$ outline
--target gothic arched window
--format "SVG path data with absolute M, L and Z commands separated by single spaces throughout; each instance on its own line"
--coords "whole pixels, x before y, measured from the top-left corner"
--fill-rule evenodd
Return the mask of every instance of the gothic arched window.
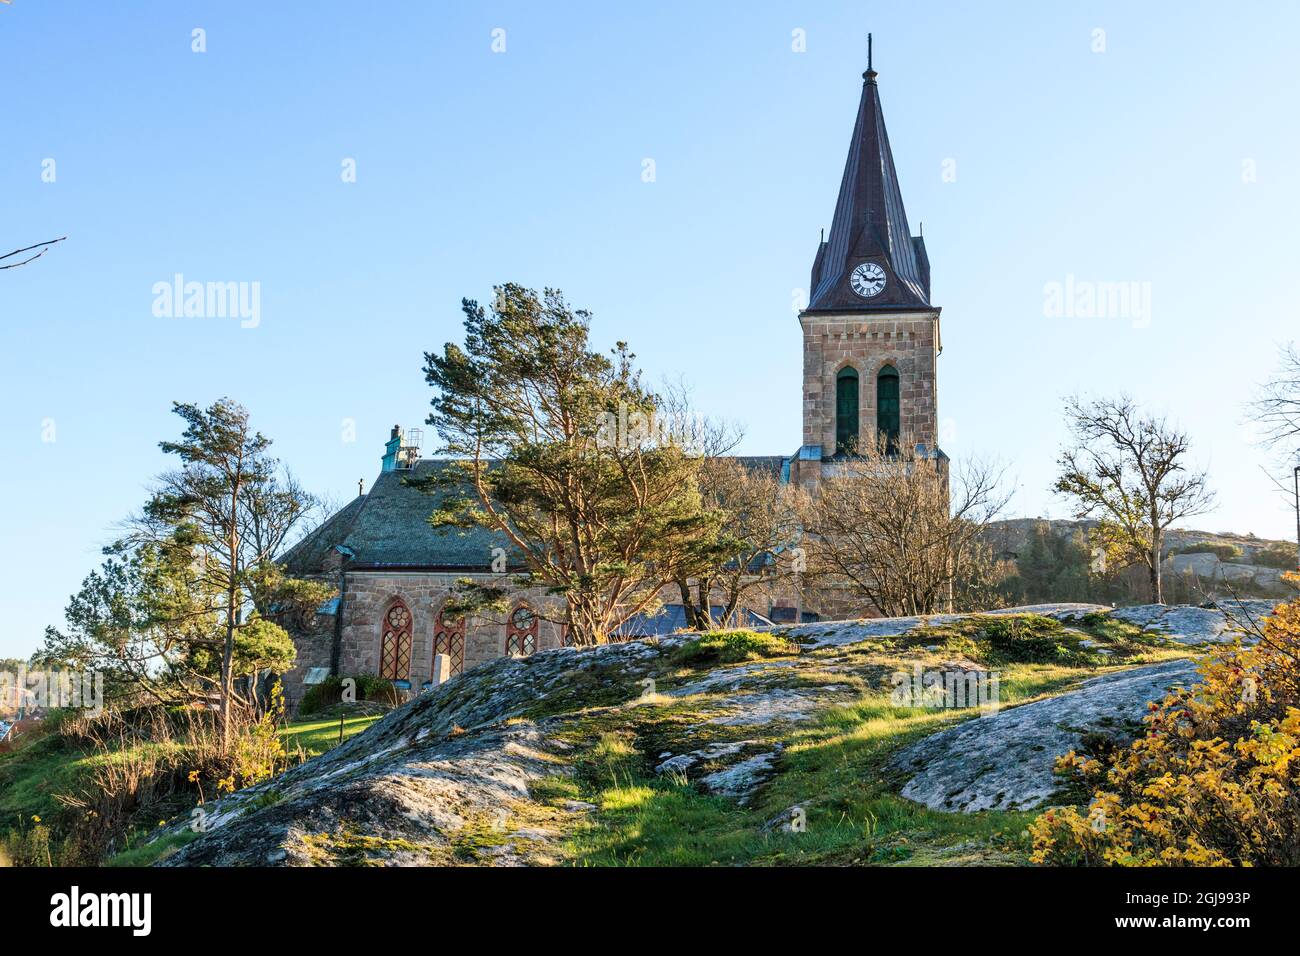
M 839 371 L 836 381 L 836 453 L 853 453 L 857 448 L 859 433 L 859 378 L 856 369 L 847 366 Z
M 883 441 L 887 454 L 897 454 L 900 431 L 900 381 L 898 372 L 892 365 L 886 365 L 878 373 L 876 387 L 877 425 L 878 441 Z
M 454 675 L 463 672 L 465 644 L 465 617 L 449 618 L 444 617 L 444 611 L 440 610 L 436 616 L 434 624 L 434 637 L 433 654 L 446 654 L 450 659 L 450 673 Z
M 412 636 L 412 618 L 408 607 L 398 598 L 391 605 L 385 615 L 383 621 L 379 665 L 379 676 L 384 679 L 396 681 L 409 681 L 410 675 Z
M 513 610 L 507 623 L 507 629 L 505 650 L 507 655 L 531 655 L 536 649 L 540 621 L 536 614 L 525 605 L 521 604 Z

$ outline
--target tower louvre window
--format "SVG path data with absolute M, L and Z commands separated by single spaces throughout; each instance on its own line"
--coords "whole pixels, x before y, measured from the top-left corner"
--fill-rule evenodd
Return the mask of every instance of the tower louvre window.
M 846 367 L 838 373 L 836 381 L 836 453 L 851 453 L 856 449 L 859 436 L 859 379 L 857 371 L 851 367 Z
M 877 440 L 883 443 L 887 454 L 897 454 L 900 431 L 900 385 L 898 372 L 892 365 L 886 365 L 878 373 L 876 387 L 877 429 Z

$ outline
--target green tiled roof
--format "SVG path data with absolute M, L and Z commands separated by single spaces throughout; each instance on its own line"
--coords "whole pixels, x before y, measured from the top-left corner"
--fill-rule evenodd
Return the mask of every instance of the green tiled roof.
M 505 536 L 485 530 L 433 529 L 427 520 L 448 492 L 426 493 L 405 483 L 408 478 L 426 478 L 451 463 L 441 460 L 421 460 L 411 469 L 382 472 L 366 495 L 360 496 L 287 552 L 282 559 L 292 573 L 303 574 L 319 571 L 333 548 L 346 549 L 349 569 L 374 568 L 489 569 L 496 546 L 512 550 Z

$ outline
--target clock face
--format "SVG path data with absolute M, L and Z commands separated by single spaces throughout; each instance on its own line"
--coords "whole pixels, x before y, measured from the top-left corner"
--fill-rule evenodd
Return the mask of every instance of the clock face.
M 885 273 L 881 266 L 873 262 L 866 262 L 858 265 L 852 272 L 850 281 L 853 291 L 860 296 L 867 298 L 873 297 L 878 294 L 884 289 L 886 281 Z

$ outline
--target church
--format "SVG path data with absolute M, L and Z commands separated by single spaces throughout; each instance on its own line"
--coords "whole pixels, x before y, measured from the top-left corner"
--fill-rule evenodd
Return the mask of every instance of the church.
M 941 350 L 939 309 L 930 302 L 930 264 L 922 237 L 911 235 L 885 125 L 877 79 L 869 59 L 832 221 L 813 258 L 807 306 L 799 315 L 803 343 L 802 442 L 795 454 L 741 458 L 746 467 L 772 470 L 781 480 L 813 488 L 865 443 L 895 450 L 902 439 L 914 443 L 919 454 L 947 465 L 937 445 L 936 362 Z M 407 476 L 425 477 L 446 462 L 420 457 L 418 430 L 394 427 L 384 450 L 380 474 L 374 484 L 293 547 L 283 558 L 289 574 L 330 581 L 339 595 L 319 609 L 309 627 L 296 629 L 297 662 L 283 680 L 291 704 L 321 675 L 375 674 L 405 691 L 416 691 L 497 656 L 526 654 L 565 644 L 561 627 L 540 613 L 556 600 L 541 589 L 518 589 L 504 621 L 469 623 L 441 612 L 458 579 L 488 579 L 501 573 L 505 542 L 484 529 L 457 535 L 435 530 L 426 522 L 437 500 L 405 484 Z M 669 604 L 653 623 L 624 633 L 669 633 L 685 621 L 681 605 Z M 746 609 L 744 624 L 794 620 L 794 605 Z

